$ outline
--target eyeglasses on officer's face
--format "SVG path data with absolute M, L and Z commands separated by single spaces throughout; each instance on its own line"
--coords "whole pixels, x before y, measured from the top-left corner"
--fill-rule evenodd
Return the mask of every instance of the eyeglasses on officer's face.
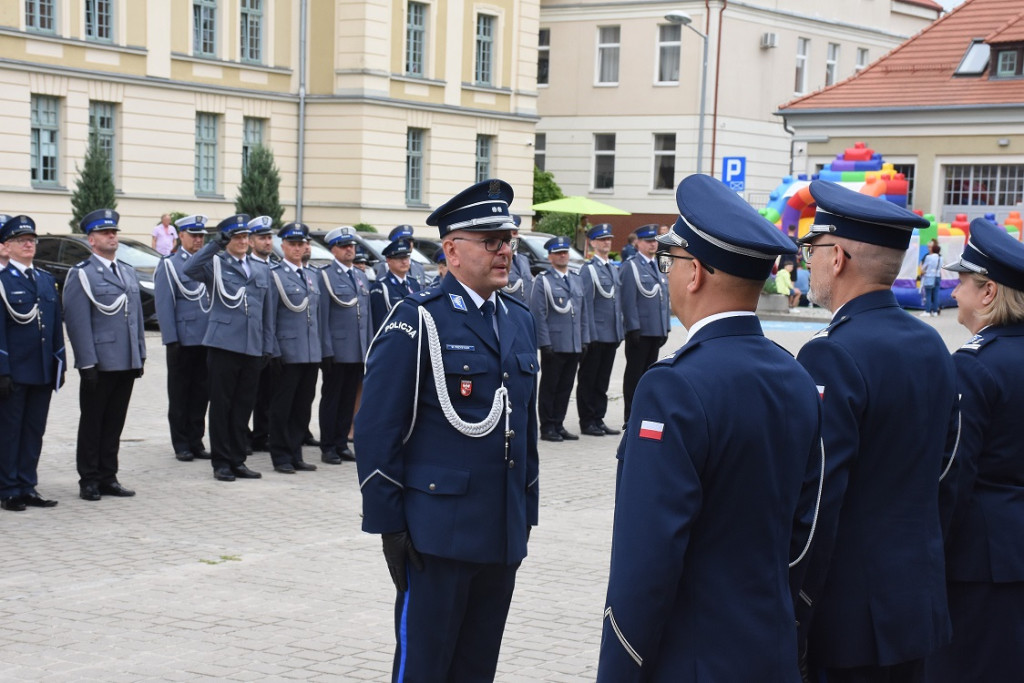
M 664 274 L 668 274 L 671 270 L 674 263 L 673 259 L 696 261 L 696 257 L 676 255 L 666 252 L 661 252 L 657 254 L 657 262 L 659 271 Z M 714 268 L 705 264 L 699 263 L 709 274 L 714 274 Z
M 815 249 L 823 247 L 840 247 L 844 255 L 848 259 L 852 259 L 852 257 L 846 250 L 841 248 L 839 244 L 835 243 L 820 243 L 816 244 L 805 244 L 800 247 L 804 261 L 810 261 Z
M 34 246 L 38 244 L 38 239 L 33 236 L 28 237 L 23 237 L 13 238 L 7 241 L 7 245 L 19 245 L 26 246 L 30 245 Z
M 512 252 L 516 251 L 518 244 L 518 238 L 511 237 L 507 238 L 499 238 L 495 237 L 478 239 L 463 237 L 453 237 L 452 241 L 462 241 L 473 242 L 481 244 L 487 252 L 496 253 L 500 251 L 503 245 L 508 245 Z

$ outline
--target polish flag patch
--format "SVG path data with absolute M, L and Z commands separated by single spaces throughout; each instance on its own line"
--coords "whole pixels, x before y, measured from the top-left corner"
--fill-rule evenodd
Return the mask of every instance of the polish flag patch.
M 640 438 L 658 441 L 661 441 L 664 427 L 664 423 L 645 420 L 641 422 L 639 433 Z
M 818 391 L 820 399 L 824 400 L 825 389 L 825 385 L 816 385 L 816 387 Z

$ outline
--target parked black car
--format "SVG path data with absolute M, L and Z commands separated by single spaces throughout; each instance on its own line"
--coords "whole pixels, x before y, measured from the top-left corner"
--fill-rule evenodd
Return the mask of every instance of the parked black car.
M 519 235 L 517 253 L 525 254 L 530 262 L 531 274 L 536 275 L 545 270 L 549 270 L 551 266 L 544 244 L 556 235 L 546 233 L 529 231 L 521 231 Z M 573 272 L 578 272 L 586 260 L 575 248 L 570 248 L 570 256 L 569 267 Z
M 58 289 L 62 289 L 68 272 L 76 264 L 89 258 L 92 253 L 86 235 L 75 234 L 71 235 L 39 235 L 34 264 L 53 274 L 57 282 Z M 128 238 L 120 238 L 116 258 L 132 266 L 138 274 L 145 323 L 156 323 L 153 276 L 161 255 L 147 244 Z
M 386 235 L 378 233 L 357 232 L 355 236 L 358 251 L 366 255 L 368 266 L 366 273 L 372 282 L 375 278 L 373 267 L 377 263 L 383 261 L 382 250 L 391 242 Z M 438 270 L 437 265 L 429 258 L 414 247 L 411 256 L 412 260 L 422 265 L 429 279 L 436 277 Z M 310 233 L 311 238 L 320 245 L 323 246 L 327 232 L 317 230 Z M 329 257 L 333 260 L 333 254 Z

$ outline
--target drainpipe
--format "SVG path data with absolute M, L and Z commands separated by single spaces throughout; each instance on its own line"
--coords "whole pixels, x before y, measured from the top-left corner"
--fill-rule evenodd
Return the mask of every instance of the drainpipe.
M 714 95 L 712 118 L 712 129 L 710 163 L 709 173 L 713 178 L 715 174 L 716 143 L 717 139 L 717 122 L 718 100 L 720 80 L 720 71 L 722 48 L 722 40 L 724 13 L 729 0 L 722 0 L 722 5 L 719 11 L 718 26 L 718 33 L 716 49 L 716 61 Z M 710 0 L 705 0 L 707 23 L 704 34 L 710 35 Z
M 787 118 L 783 114 L 782 118 L 784 130 L 791 135 L 790 148 L 789 176 L 794 176 L 794 160 L 795 152 L 794 154 L 795 140 L 795 130 L 789 128 Z
M 307 0 L 300 0 L 299 72 L 299 91 L 297 173 L 296 202 L 295 221 L 302 223 L 304 180 L 304 155 L 306 89 L 307 17 Z

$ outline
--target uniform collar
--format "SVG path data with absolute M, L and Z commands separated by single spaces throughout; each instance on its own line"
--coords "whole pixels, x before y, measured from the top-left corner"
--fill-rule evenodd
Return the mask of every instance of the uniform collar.
M 35 268 L 31 264 L 26 266 L 20 263 L 13 259 L 9 259 L 9 265 L 14 267 L 19 271 L 21 275 L 24 275 L 26 270 L 29 268 Z
M 837 309 L 833 315 L 832 322 L 837 321 L 844 317 L 848 317 L 854 314 L 868 310 L 877 308 L 890 307 L 899 307 L 892 289 L 886 289 L 866 293 L 856 297 L 845 303 Z
M 459 285 L 467 294 L 471 299 L 477 308 L 477 309 L 481 309 L 485 299 L 483 298 L 473 290 L 462 283 L 456 278 L 454 278 Z M 496 293 L 492 293 L 486 301 L 490 301 L 496 305 L 497 305 L 496 298 Z
M 729 311 L 713 314 L 705 317 L 693 324 L 689 329 L 684 345 L 690 341 L 700 330 L 709 324 L 719 320 L 735 317 L 750 316 L 755 316 L 755 313 L 750 311 Z
M 95 257 L 98 261 L 109 269 L 112 265 L 113 261 L 109 260 L 102 256 L 94 252 L 93 253 L 93 257 Z

